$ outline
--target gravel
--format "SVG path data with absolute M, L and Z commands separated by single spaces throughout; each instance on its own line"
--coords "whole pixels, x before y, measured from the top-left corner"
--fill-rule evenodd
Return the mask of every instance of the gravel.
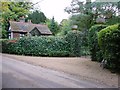
M 103 69 L 100 67 L 100 63 L 96 62 L 92 62 L 88 56 L 88 58 L 84 57 L 40 57 L 26 56 L 14 55 L 6 54 L 2 54 L 4 55 L 11 58 L 22 61 L 35 65 L 40 66 L 42 67 L 51 69 L 59 71 L 72 75 L 76 76 L 80 78 L 94 81 L 109 85 L 109 86 L 118 87 L 118 74 L 114 73 L 112 73 L 108 70 L 107 69 Z

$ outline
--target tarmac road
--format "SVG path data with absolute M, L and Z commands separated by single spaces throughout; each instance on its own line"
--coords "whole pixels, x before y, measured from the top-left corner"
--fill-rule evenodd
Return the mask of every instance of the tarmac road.
M 4 56 L 3 56 L 1 61 L 0 59 L 0 63 L 2 63 L 2 88 L 110 88 L 109 86 L 98 83 L 93 82 L 85 80 L 79 79 L 77 77 L 63 73 L 63 72 L 56 71 L 49 69 L 43 68 L 39 66 L 35 66 L 31 64 L 26 64 L 28 63 L 23 62 L 10 58 Z

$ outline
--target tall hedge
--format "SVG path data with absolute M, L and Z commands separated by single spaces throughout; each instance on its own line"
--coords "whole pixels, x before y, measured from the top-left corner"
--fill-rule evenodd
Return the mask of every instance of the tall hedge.
M 65 38 L 65 39 L 68 43 L 68 48 L 69 46 L 68 50 L 70 53 L 69 52 L 70 56 L 78 56 L 76 57 L 81 56 L 81 52 L 82 52 L 81 48 L 82 44 L 82 35 L 80 31 L 75 30 L 73 31 L 69 31 Z
M 5 53 L 18 54 L 22 55 L 20 54 L 26 55 L 41 56 L 67 56 L 69 53 L 67 49 L 68 48 L 67 46 L 67 42 L 63 39 L 65 38 L 50 36 L 51 37 L 45 36 L 41 37 L 25 37 L 18 40 L 17 41 L 13 40 L 8 40 L 2 41 L 2 48 L 3 48 L 2 52 Z
M 98 40 L 100 47 L 103 52 L 103 57 L 106 61 L 107 60 L 108 63 L 107 64 L 108 67 L 112 69 L 116 69 L 120 70 L 120 24 L 114 24 L 116 25 L 112 25 L 106 28 L 101 30 L 98 34 Z
M 82 35 L 80 31 L 70 31 L 65 37 L 53 36 L 48 36 L 32 37 L 24 37 L 20 39 L 6 40 L 2 40 L 2 50 L 3 48 L 2 52 L 5 53 L 15 54 L 24 55 L 41 56 L 60 56 L 58 57 L 63 56 L 81 56 L 81 52 L 82 52 L 81 48 L 82 42 Z
M 101 25 L 103 24 L 97 25 L 99 24 L 92 26 L 89 30 L 89 45 L 91 57 L 92 62 L 93 61 L 101 61 L 103 59 L 102 55 L 102 51 L 101 51 L 99 46 L 98 43 L 98 37 L 97 33 L 104 28 L 108 27 L 106 26 L 108 25 Z

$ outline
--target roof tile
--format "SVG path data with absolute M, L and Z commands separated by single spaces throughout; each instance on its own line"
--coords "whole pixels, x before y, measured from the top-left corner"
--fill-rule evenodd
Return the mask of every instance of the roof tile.
M 48 25 L 40 24 L 35 24 L 23 22 L 10 21 L 11 31 L 18 31 L 25 32 L 29 32 L 35 28 L 37 28 L 41 33 L 42 34 L 52 34 L 52 33 L 47 26 Z

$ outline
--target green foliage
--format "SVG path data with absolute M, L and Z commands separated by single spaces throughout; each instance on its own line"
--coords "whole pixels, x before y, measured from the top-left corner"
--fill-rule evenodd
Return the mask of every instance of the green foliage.
M 108 25 L 112 25 L 115 24 L 120 23 L 120 16 L 114 16 L 111 18 L 106 20 L 106 24 Z
M 84 38 L 83 43 L 84 45 L 82 46 L 86 46 L 87 49 L 88 45 L 88 32 L 89 28 L 93 25 L 94 21 L 93 23 L 92 16 L 91 15 L 81 14 L 77 14 L 79 15 L 75 15 L 71 17 L 71 25 L 77 25 L 78 26 L 78 30 L 82 32 L 83 35 L 81 36 Z
M 69 14 L 72 13 L 72 15 L 76 15 L 77 12 L 77 15 L 87 15 L 91 16 L 89 17 L 91 18 L 87 20 L 87 18 L 84 17 L 84 18 L 81 16 L 77 19 L 82 22 L 84 22 L 79 24 L 84 24 L 85 21 L 83 20 L 86 19 L 88 22 L 87 23 L 89 24 L 85 24 L 86 26 L 87 27 L 88 27 L 95 22 L 97 18 L 102 17 L 104 17 L 106 20 L 106 24 L 116 24 L 117 21 L 117 24 L 119 19 L 118 14 L 119 10 L 120 11 L 119 7 L 119 3 L 117 2 L 104 2 L 103 0 L 103 2 L 99 0 L 97 0 L 93 2 L 90 1 L 92 0 L 86 0 L 86 3 L 83 2 L 79 0 L 72 0 L 71 5 L 70 3 L 70 7 L 66 7 L 65 10 L 65 11 L 69 13 Z M 79 18 L 82 19 L 80 18 L 84 19 L 82 20 L 79 20 Z
M 5 27 L 1 29 L 4 31 L 2 32 L 7 32 L 9 25 L 8 21 L 11 20 L 17 20 L 15 21 L 19 20 L 19 17 L 24 16 L 25 16 L 31 11 L 29 11 L 32 7 L 32 3 L 30 2 L 25 2 L 27 1 L 21 2 L 14 2 L 15 1 L 13 0 L 13 2 L 4 2 L 0 2 L 1 5 L 0 10 L 1 13 L 0 13 L 2 17 L 0 17 L 0 22 L 2 23 L 2 27 Z M 2 33 L 4 37 L 2 38 L 4 38 L 8 35 L 6 33 Z
M 71 25 L 77 25 L 78 26 L 78 30 L 81 31 L 84 29 L 89 29 L 93 24 L 92 16 L 91 15 L 81 14 L 77 14 L 79 15 L 74 15 L 70 18 L 71 20 Z
M 96 25 L 92 26 L 89 30 L 89 46 L 91 54 L 91 57 L 92 61 L 101 61 L 103 59 L 102 52 L 100 49 L 99 45 L 98 44 L 98 38 L 97 33 L 102 29 L 107 27 L 108 26 L 104 25 L 100 24 L 102 25 Z
M 42 36 L 44 37 L 27 37 L 21 38 L 21 39 L 17 41 L 13 40 L 6 40 L 2 42 L 3 53 L 7 53 L 18 54 L 22 55 L 20 54 L 26 55 L 41 56 L 66 56 L 68 55 L 67 46 L 67 42 L 63 39 L 65 38 L 50 36 L 51 37 L 46 36 L 48 37 Z
M 68 43 L 68 45 L 69 49 L 68 49 L 70 53 L 70 56 L 81 56 L 81 50 L 82 40 L 82 36 L 80 31 L 72 31 L 68 32 L 68 33 L 65 38 Z
M 14 14 L 18 16 L 18 18 L 22 16 L 28 15 L 27 14 L 31 11 L 29 11 L 32 7 L 32 3 L 30 2 L 12 2 L 7 6 L 9 6 L 9 10 L 12 12 L 14 12 Z
M 119 71 L 120 67 L 120 24 L 116 24 L 114 25 L 109 26 L 106 28 L 101 30 L 98 34 L 98 40 L 100 47 L 103 52 L 103 57 L 106 61 L 107 59 L 108 64 L 107 62 L 109 68 L 112 69 L 118 69 Z
M 88 53 L 84 50 L 82 53 L 81 47 L 84 48 L 80 45 L 82 45 L 82 36 L 80 31 L 73 31 L 69 32 L 65 37 L 52 36 L 48 36 L 34 37 L 25 37 L 18 40 L 2 40 L 2 47 L 3 51 L 1 52 L 6 53 L 16 54 L 25 55 L 42 56 L 78 56 L 76 57 L 83 55 L 81 54 Z
M 2 2 L 3 7 L 5 4 L 5 9 L 3 9 L 2 15 L 4 20 L 10 20 L 8 19 L 17 20 L 19 19 L 19 17 L 27 15 L 30 11 L 29 10 L 33 7 L 31 5 L 33 4 L 29 2 Z
M 1 35 L 0 33 L 0 38 L 7 38 L 7 31 L 3 29 L 3 30 L 0 31 Z M 1 33 L 1 31 L 2 31 L 2 32 Z
M 59 31 L 57 35 L 62 36 L 66 35 L 70 30 L 71 32 L 71 27 L 70 20 L 65 19 L 64 18 L 60 24 L 60 33 Z
M 83 2 L 79 0 L 72 0 L 70 7 L 66 7 L 65 10 L 65 11 L 69 13 L 73 13 L 74 15 L 74 13 L 85 14 L 89 15 L 92 14 L 94 15 L 94 19 L 95 19 L 100 16 L 102 15 L 103 16 L 106 18 L 112 18 L 110 17 L 115 16 L 119 7 L 119 3 L 117 2 L 106 2 L 98 0 L 97 0 L 93 2 L 90 1 L 92 0 L 86 0 L 86 3 Z
M 32 23 L 37 24 L 41 23 L 45 23 L 46 19 L 46 17 L 43 12 L 40 12 L 37 10 L 35 11 L 31 14 L 29 14 L 27 19 L 30 19 Z
M 59 26 L 57 22 L 56 23 L 53 16 L 52 20 L 47 20 L 47 24 L 49 28 L 53 34 L 54 35 L 56 35 L 59 31 Z
M 86 3 L 82 2 L 84 1 L 76 0 L 72 0 L 70 6 L 71 7 L 67 7 L 64 9 L 67 13 L 71 14 L 70 13 L 74 14 L 75 13 L 88 14 L 91 12 L 91 1 L 90 0 L 86 0 Z
M 108 19 L 114 16 L 116 16 L 116 15 L 118 8 L 118 3 L 116 2 L 106 2 L 98 0 L 96 0 L 96 1 L 92 3 L 92 8 L 95 8 L 91 11 L 96 13 L 94 14 L 98 16 L 97 17 L 101 16 L 102 15 L 106 18 Z

